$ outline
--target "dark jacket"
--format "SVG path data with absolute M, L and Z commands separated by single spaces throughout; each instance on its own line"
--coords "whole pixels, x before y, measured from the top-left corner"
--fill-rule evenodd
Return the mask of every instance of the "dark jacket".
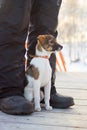
M 30 27 L 29 31 L 31 32 L 37 30 L 36 28 L 40 28 L 41 31 L 41 28 L 47 28 L 51 31 L 56 31 L 56 29 L 58 21 L 58 16 L 59 10 L 61 3 L 62 0 L 0 0 L 0 42 L 11 41 L 11 40 L 24 41 L 26 36 L 26 32 L 28 31 L 29 19 L 30 17 Z
M 10 41 L 11 43 L 11 40 L 16 41 L 14 40 L 21 41 L 23 42 L 25 40 L 25 36 L 28 29 L 29 24 L 29 20 L 31 5 L 31 1 L 29 0 L 0 0 L 0 43 L 3 42 L 8 42 Z

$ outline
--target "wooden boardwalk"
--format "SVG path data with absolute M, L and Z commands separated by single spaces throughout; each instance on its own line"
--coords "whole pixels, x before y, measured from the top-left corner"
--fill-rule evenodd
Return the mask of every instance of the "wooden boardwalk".
M 45 111 L 44 109 L 40 112 L 36 112 L 31 115 L 27 116 L 18 116 L 8 115 L 4 113 L 0 112 L 0 130 L 87 130 L 87 73 L 57 73 L 56 84 L 59 93 L 60 93 L 64 95 L 68 95 L 74 97 L 75 101 L 75 105 L 72 107 L 68 109 L 63 110 L 61 109 L 54 109 L 51 111 Z

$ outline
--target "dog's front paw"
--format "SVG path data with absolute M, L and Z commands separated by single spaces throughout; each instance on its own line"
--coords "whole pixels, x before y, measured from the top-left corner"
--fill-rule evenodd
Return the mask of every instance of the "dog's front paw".
M 46 110 L 50 111 L 51 109 L 52 111 L 52 107 L 50 106 L 46 106 Z
M 35 107 L 35 111 L 38 112 L 42 111 L 41 110 L 41 108 L 39 107 Z

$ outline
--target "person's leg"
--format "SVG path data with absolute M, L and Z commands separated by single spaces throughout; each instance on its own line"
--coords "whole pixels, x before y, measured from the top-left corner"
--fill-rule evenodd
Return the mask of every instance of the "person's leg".
M 29 29 L 29 54 L 35 54 L 35 48 L 37 41 L 37 39 L 36 41 L 38 35 L 45 34 L 51 34 L 56 37 L 57 37 L 57 33 L 56 29 L 58 24 L 58 17 L 59 11 L 61 4 L 62 0 L 43 0 L 45 1 L 37 0 L 32 0 L 34 1 L 32 7 L 30 20 L 31 22 Z M 54 69 L 55 70 L 56 59 L 54 55 L 54 53 L 50 58 L 50 62 L 52 69 L 51 90 L 51 98 L 50 102 L 53 107 L 56 108 L 67 108 L 75 104 L 74 103 L 74 102 L 72 97 L 66 97 L 58 94 L 57 92 L 54 83 L 55 85 L 55 79 L 54 77 L 55 73 Z
M 4 112 L 6 112 L 10 114 L 27 114 L 32 112 L 33 111 L 33 107 L 31 103 L 30 105 L 27 100 L 24 99 L 23 95 L 25 80 L 25 71 L 24 58 L 25 50 L 24 46 L 28 30 L 29 22 L 29 14 L 31 6 L 31 1 L 29 0 L 3 0 L 5 1 L 0 1 L 0 109 Z
M 49 59 L 52 70 L 51 84 L 51 93 L 50 104 L 51 104 L 53 108 L 67 108 L 75 104 L 74 103 L 74 102 L 72 97 L 65 96 L 61 95 L 58 93 L 57 93 L 55 85 L 56 73 L 55 75 L 56 65 L 56 55 L 53 53 L 50 57 L 50 59 Z
M 36 39 L 38 35 L 45 34 L 51 34 L 55 36 L 56 37 L 57 37 L 57 33 L 56 29 L 58 21 L 58 18 L 57 18 L 59 11 L 60 6 L 58 5 L 57 0 L 53 1 L 55 0 L 43 0 L 45 1 L 39 0 L 33 0 L 32 8 L 30 18 L 30 23 L 31 23 L 29 27 L 29 53 L 33 54 L 35 53 Z M 59 2 L 60 5 L 62 0 L 59 0 L 60 4 Z

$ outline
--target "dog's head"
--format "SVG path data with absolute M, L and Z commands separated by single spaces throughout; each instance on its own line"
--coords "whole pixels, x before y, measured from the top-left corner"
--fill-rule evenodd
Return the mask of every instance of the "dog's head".
M 57 42 L 55 37 L 51 35 L 39 35 L 37 38 L 38 42 L 37 46 L 38 44 L 38 48 L 41 52 L 41 48 L 44 48 L 46 51 L 51 52 L 55 51 L 59 51 L 64 47 L 62 46 L 58 43 Z

